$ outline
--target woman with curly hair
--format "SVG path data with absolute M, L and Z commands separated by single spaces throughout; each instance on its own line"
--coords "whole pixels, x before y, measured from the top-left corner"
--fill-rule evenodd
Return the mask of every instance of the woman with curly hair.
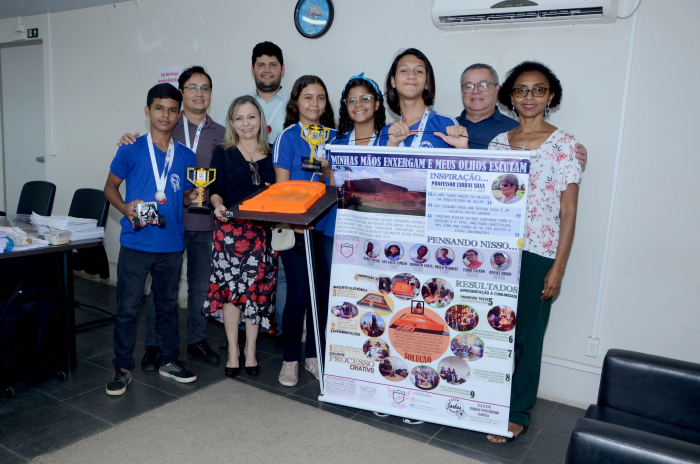
M 511 385 L 511 400 L 508 429 L 514 434 L 512 438 L 488 434 L 488 440 L 495 443 L 509 442 L 527 432 L 530 420 L 529 410 L 535 403 L 539 381 L 543 340 L 553 297 L 559 290 L 573 238 L 577 211 L 577 203 L 582 170 L 575 153 L 576 137 L 546 122 L 545 117 L 561 102 L 562 88 L 560 81 L 549 68 L 539 62 L 525 61 L 511 70 L 499 92 L 499 101 L 513 110 L 518 116 L 520 125 L 508 132 L 501 133 L 492 140 L 489 149 L 515 149 L 536 151 L 530 160 L 529 189 L 526 206 L 526 222 L 522 254 L 520 288 L 517 311 L 517 329 L 515 338 L 514 367 Z
M 339 114 L 338 134 L 331 142 L 331 144 L 348 145 L 357 145 L 374 146 L 378 144 L 378 137 L 385 125 L 386 113 L 382 94 L 377 84 L 371 79 L 364 77 L 364 72 L 358 75 L 352 76 L 347 83 L 341 95 Z

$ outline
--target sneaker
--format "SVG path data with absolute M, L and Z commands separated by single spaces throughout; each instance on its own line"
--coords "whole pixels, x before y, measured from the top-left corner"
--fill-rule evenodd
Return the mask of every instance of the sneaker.
M 319 368 L 317 358 L 308 358 L 305 364 L 305 369 L 314 375 L 316 379 L 319 379 Z
M 130 371 L 123 368 L 118 368 L 111 379 L 108 383 L 106 388 L 106 392 L 108 395 L 115 396 L 121 395 L 125 393 L 128 384 L 132 381 L 133 377 L 133 373 Z
M 155 371 L 159 369 L 161 358 L 161 354 L 160 350 L 158 346 L 150 346 L 146 347 L 146 351 L 142 360 L 141 365 L 141 369 L 144 371 Z
M 190 355 L 201 358 L 204 361 L 211 364 L 218 364 L 220 361 L 220 356 L 215 352 L 211 348 L 208 344 L 206 340 L 205 340 L 189 345 L 188 344 L 187 353 Z
M 188 383 L 197 380 L 197 376 L 192 372 L 185 368 L 185 363 L 178 360 L 167 364 L 160 367 L 159 374 L 163 376 L 172 378 L 181 383 Z
M 282 385 L 291 387 L 297 384 L 299 379 L 298 373 L 298 369 L 299 365 L 298 361 L 290 362 L 284 361 L 278 380 Z
M 377 412 L 373 412 L 373 414 L 379 417 L 387 417 L 390 415 L 386 414 Z

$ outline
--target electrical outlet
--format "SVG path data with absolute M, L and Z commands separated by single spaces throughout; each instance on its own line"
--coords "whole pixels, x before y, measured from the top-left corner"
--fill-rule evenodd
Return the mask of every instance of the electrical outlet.
M 584 353 L 588 356 L 593 357 L 597 357 L 598 354 L 599 338 L 591 338 L 589 337 L 587 341 L 586 352 Z
M 49 149 L 49 155 L 54 156 L 58 155 L 57 154 L 57 148 L 55 144 L 50 144 Z

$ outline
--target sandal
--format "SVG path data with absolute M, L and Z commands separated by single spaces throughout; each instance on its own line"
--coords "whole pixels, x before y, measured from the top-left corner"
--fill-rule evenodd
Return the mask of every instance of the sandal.
M 517 436 L 513 435 L 512 437 L 504 437 L 506 441 L 502 442 L 498 442 L 492 441 L 487 439 L 489 442 L 497 444 L 505 443 L 509 443 L 514 441 L 518 438 L 523 435 L 527 432 L 529 426 L 525 425 L 522 430 Z
M 403 422 L 410 425 L 419 425 L 424 423 L 424 421 L 416 420 L 412 420 L 407 418 L 403 418 Z

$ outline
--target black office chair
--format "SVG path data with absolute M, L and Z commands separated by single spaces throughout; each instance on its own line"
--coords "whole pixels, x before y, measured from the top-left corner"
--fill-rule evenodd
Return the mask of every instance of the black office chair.
M 97 227 L 105 227 L 109 209 L 109 204 L 102 190 L 83 188 L 75 192 L 67 215 L 73 217 L 97 220 Z M 73 270 L 86 272 L 91 275 L 99 275 L 101 279 L 109 279 L 110 275 L 107 256 L 104 247 L 77 250 L 73 251 Z M 101 308 L 76 301 L 75 306 L 78 310 L 81 306 L 91 308 L 109 315 L 108 317 L 76 325 L 77 329 L 114 320 L 114 314 Z
M 44 181 L 31 181 L 24 184 L 21 192 L 16 214 L 26 214 L 30 215 L 34 212 L 45 217 L 51 215 L 56 191 L 56 186 L 52 183 Z M 5 216 L 5 212 L 0 212 L 0 216 Z

